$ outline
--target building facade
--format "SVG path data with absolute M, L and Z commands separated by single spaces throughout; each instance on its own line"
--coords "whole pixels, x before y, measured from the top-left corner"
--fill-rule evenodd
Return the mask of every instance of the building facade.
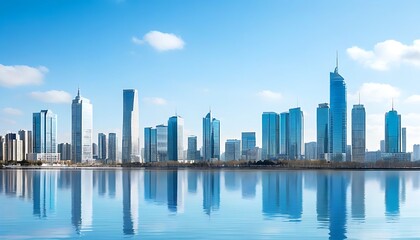
M 60 156 L 57 152 L 57 115 L 50 110 L 41 110 L 41 112 L 33 113 L 33 153 L 28 155 L 28 160 L 39 160 L 52 162 L 60 160 Z
M 242 146 L 242 158 L 245 160 L 253 160 L 257 159 L 255 158 L 256 138 L 256 133 L 254 132 L 242 132 L 241 136 Z
M 106 160 L 107 158 L 107 141 L 106 134 L 103 133 L 99 133 L 98 136 L 98 160 Z
M 228 161 L 236 160 L 240 160 L 241 156 L 240 145 L 240 140 L 234 139 L 228 139 L 225 144 L 225 160 Z
M 109 133 L 108 136 L 108 162 L 118 162 L 117 154 L 118 152 L 118 141 L 116 133 Z
M 79 89 L 77 95 L 72 102 L 72 161 L 75 163 L 82 163 L 90 161 L 93 159 L 92 145 L 93 133 L 93 107 L 89 99 L 81 97 Z
M 165 125 L 158 125 L 157 127 L 156 125 L 157 135 L 157 161 L 161 162 L 166 161 L 168 160 L 168 156 L 167 158 L 168 152 L 168 127 Z
M 154 128 L 148 127 L 144 129 L 144 162 L 157 162 L 157 132 L 156 128 Z
M 72 158 L 71 154 L 72 152 L 71 144 L 67 143 L 62 143 L 58 144 L 58 152 L 60 155 L 60 159 L 63 160 L 71 160 Z
M 385 116 L 385 152 L 388 153 L 400 153 L 401 151 L 401 115 L 397 114 L 399 113 L 393 109 L 392 110 L 386 113 Z
M 123 89 L 123 120 L 122 143 L 122 163 L 138 162 L 140 160 L 140 156 L 139 122 L 138 97 L 138 93 L 136 89 Z
M 188 139 L 188 145 L 187 156 L 187 160 L 197 160 L 197 136 L 189 136 Z
M 205 161 L 209 161 L 213 159 L 221 160 L 220 159 L 220 121 L 215 118 L 211 118 L 211 112 L 209 112 L 203 119 L 203 158 Z
M 329 107 L 328 103 L 322 103 L 318 105 L 317 112 L 317 159 L 321 160 L 325 160 L 326 158 L 326 154 L 328 154 L 329 150 L 329 139 L 328 141 L 329 133 Z
M 307 142 L 309 143 L 305 143 L 305 160 L 316 160 L 317 158 L 317 142 Z
M 291 161 L 292 160 L 302 159 L 304 155 L 305 150 L 304 149 L 304 118 L 303 113 L 300 108 L 301 107 L 299 107 L 295 108 L 289 109 L 289 144 L 288 157 Z
M 406 141 L 407 137 L 406 133 L 406 129 L 404 126 L 401 130 L 401 138 L 402 136 L 401 144 L 402 144 L 401 148 L 401 152 L 405 153 L 407 152 L 406 145 Z
M 279 138 L 280 136 L 279 142 L 280 146 L 279 147 L 279 154 L 287 158 L 289 149 L 289 140 L 290 136 L 289 131 L 289 113 L 287 112 L 282 112 L 284 113 L 280 113 L 279 120 Z
M 264 112 L 262 115 L 262 159 L 266 160 L 267 159 L 277 158 L 279 153 L 279 116 L 277 113 L 273 112 Z
M 168 124 L 168 160 L 171 161 L 182 161 L 183 159 L 183 153 L 184 149 L 183 140 L 183 131 L 184 121 L 182 117 L 178 116 L 174 116 L 170 118 L 169 117 Z
M 351 129 L 352 137 L 351 135 L 352 142 L 351 146 L 352 148 L 351 153 L 352 151 L 352 161 L 357 162 L 365 162 L 366 140 L 366 114 L 364 106 L 362 104 L 358 104 L 353 106 L 352 113 L 352 125 Z

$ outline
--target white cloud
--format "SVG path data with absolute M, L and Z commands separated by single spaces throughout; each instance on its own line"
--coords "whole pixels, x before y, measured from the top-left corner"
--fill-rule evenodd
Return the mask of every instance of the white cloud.
M 402 64 L 406 64 L 415 66 L 420 68 L 420 39 L 414 40 L 412 45 L 406 45 L 402 43 L 395 40 L 388 40 L 375 44 L 373 50 L 365 50 L 359 47 L 355 46 L 347 49 L 348 55 L 354 60 L 360 63 L 365 66 L 373 69 L 382 71 L 387 70 L 394 66 L 398 66 Z
M 0 64 L 0 86 L 7 87 L 14 87 L 28 85 L 38 85 L 42 83 L 44 79 L 45 75 L 48 71 L 47 67 L 41 66 L 36 68 L 23 65 L 7 66 Z
M 30 93 L 30 95 L 33 99 L 44 102 L 51 103 L 70 103 L 72 98 L 70 94 L 64 91 L 56 90 L 49 90 L 51 91 L 41 92 L 34 92 Z
M 401 95 L 401 91 L 397 88 L 393 86 L 388 84 L 378 83 L 363 83 L 359 90 L 357 92 L 353 94 L 349 94 L 349 98 L 354 101 L 358 101 L 359 93 L 360 93 L 362 103 L 363 102 L 375 102 L 373 103 L 389 102 L 393 99 L 397 98 Z
M 420 95 L 411 95 L 413 96 L 409 96 L 405 101 L 407 103 L 420 103 Z
M 19 116 L 23 114 L 24 113 L 20 110 L 15 108 L 7 107 L 5 108 L 3 108 L 3 113 L 8 115 L 15 116 Z
M 277 92 L 275 92 L 268 90 L 264 90 L 257 93 L 257 95 L 262 99 L 268 101 L 277 101 L 281 99 L 282 98 L 282 94 Z
M 185 44 L 182 38 L 171 33 L 165 33 L 157 31 L 151 31 L 149 32 L 143 36 L 143 39 L 140 39 L 134 36 L 131 39 L 134 44 L 141 44 L 146 43 L 148 44 L 158 51 L 165 51 L 172 50 L 183 49 L 183 48 Z
M 166 105 L 167 103 L 167 102 L 164 98 L 156 97 L 145 97 L 144 100 L 145 102 L 155 105 Z

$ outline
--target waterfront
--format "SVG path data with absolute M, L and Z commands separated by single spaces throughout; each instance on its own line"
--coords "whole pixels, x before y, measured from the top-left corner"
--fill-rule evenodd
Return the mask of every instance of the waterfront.
M 420 232 L 414 224 L 420 221 L 420 171 L 354 171 L 300 170 L 296 171 L 268 170 L 204 170 L 188 169 L 184 170 L 100 169 L 44 170 L 6 169 L 0 171 L 0 203 L 2 207 L 0 222 L 0 238 L 17 239 L 35 238 L 39 239 L 54 238 L 112 239 L 137 237 L 149 239 L 266 239 L 281 238 L 324 239 L 329 237 L 333 239 L 404 238 L 418 237 Z

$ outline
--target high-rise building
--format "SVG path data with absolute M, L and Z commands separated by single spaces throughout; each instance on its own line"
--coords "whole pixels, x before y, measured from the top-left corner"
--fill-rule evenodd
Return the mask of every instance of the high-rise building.
M 183 153 L 184 149 L 183 144 L 183 131 L 184 121 L 182 117 L 178 116 L 174 116 L 168 119 L 168 125 L 168 160 L 173 161 L 178 161 L 183 160 Z
M 289 131 L 289 145 L 288 156 L 290 160 L 302 159 L 305 150 L 304 149 L 304 117 L 300 107 L 295 108 L 289 109 Z
M 305 159 L 308 160 L 315 160 L 317 157 L 317 142 L 307 142 L 309 143 L 305 143 Z
M 197 160 L 197 136 L 189 136 L 188 138 L 188 142 L 187 159 L 190 160 Z
M 40 160 L 52 162 L 60 160 L 60 156 L 57 152 L 57 115 L 50 110 L 42 110 L 41 112 L 33 113 L 33 154 L 28 154 L 28 160 Z
M 117 162 L 117 156 L 118 144 L 117 137 L 116 133 L 109 133 L 108 138 L 108 161 L 111 162 Z
M 72 102 L 72 161 L 76 163 L 82 163 L 93 160 L 92 148 L 93 128 L 93 108 L 91 103 L 89 99 L 81 97 L 79 89 L 77 95 Z
M 406 153 L 406 129 L 405 127 L 401 129 L 402 143 L 402 147 L 401 152 Z
M 59 143 L 57 149 L 58 147 L 58 152 L 60 155 L 60 159 L 63 160 L 70 160 L 72 159 L 71 154 L 72 151 L 71 144 L 67 143 Z
M 388 153 L 397 153 L 401 152 L 401 115 L 398 114 L 397 111 L 392 108 L 392 110 L 386 113 L 385 116 L 385 152 Z
M 107 158 L 107 143 L 106 134 L 102 133 L 99 133 L 98 136 L 98 160 L 106 160 Z
M 255 156 L 256 138 L 256 133 L 254 132 L 242 132 L 241 141 L 242 139 L 242 155 L 245 160 L 255 160 Z
M 164 125 L 158 125 L 157 127 L 156 125 L 157 135 L 157 161 L 162 162 L 162 161 L 166 161 L 168 160 L 167 156 L 168 152 L 168 127 Z
M 4 148 L 3 155 L 4 153 L 3 160 L 6 161 L 21 161 L 23 160 L 22 147 L 22 140 L 20 140 L 19 135 L 15 133 L 9 133 L 5 135 L 4 144 Z
M 279 116 L 277 113 L 273 112 L 264 112 L 262 115 L 262 159 L 268 159 L 275 158 L 278 156 L 279 152 Z
M 234 139 L 228 139 L 225 144 L 225 160 L 227 161 L 236 160 L 240 160 L 241 155 L 240 146 L 240 140 Z
M 211 117 L 211 112 L 209 112 L 203 119 L 203 158 L 205 161 L 209 161 L 213 159 L 215 159 L 219 160 L 220 158 L 220 121 L 216 119 Z
M 279 143 L 280 144 L 279 151 L 280 155 L 288 157 L 289 143 L 289 136 L 290 138 L 289 131 L 289 113 L 287 112 L 282 112 L 284 113 L 280 113 L 279 132 L 279 138 L 280 136 Z
M 345 157 L 347 142 L 347 112 L 346 89 L 346 85 L 344 79 L 338 72 L 338 56 L 337 59 L 337 63 L 334 72 L 330 72 L 330 106 L 329 145 L 329 160 L 334 161 L 345 161 Z
M 385 153 L 385 140 L 380 140 L 380 152 Z
M 5 156 L 5 138 L 2 136 L 0 136 L 0 161 L 4 161 L 5 159 L 4 160 Z
M 318 105 L 317 112 L 317 159 L 321 160 L 325 160 L 329 150 L 328 140 L 329 134 L 329 107 L 328 103 L 322 103 Z
M 92 153 L 93 159 L 96 159 L 94 160 L 98 159 L 98 144 L 96 143 L 92 143 Z
M 18 134 L 19 136 L 22 141 L 22 152 L 23 160 L 27 160 L 27 154 L 29 154 L 33 153 L 33 142 L 32 131 L 20 130 L 19 129 Z
M 136 89 L 124 89 L 123 92 L 123 121 L 122 144 L 122 162 L 127 163 L 139 160 L 139 146 L 140 148 L 139 139 L 139 121 L 138 98 L 138 93 Z
M 352 113 L 352 126 L 351 130 L 352 134 L 351 138 L 352 140 L 352 161 L 357 162 L 364 162 L 365 160 L 366 142 L 366 114 L 364 106 L 362 104 L 358 104 L 353 106 Z
M 157 160 L 157 131 L 155 128 L 147 127 L 144 130 L 144 162 L 156 162 Z
M 413 147 L 413 161 L 419 161 L 420 159 L 420 144 L 414 144 Z

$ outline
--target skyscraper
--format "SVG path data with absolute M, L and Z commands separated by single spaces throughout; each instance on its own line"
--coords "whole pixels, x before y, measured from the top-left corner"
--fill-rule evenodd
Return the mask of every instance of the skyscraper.
M 337 63 L 334 72 L 330 72 L 330 130 L 329 139 L 330 157 L 329 159 L 333 161 L 345 161 L 345 157 L 347 142 L 347 112 L 346 89 L 346 85 L 342 76 L 338 72 L 338 56 L 337 58 Z
M 399 115 L 392 107 L 392 110 L 386 113 L 385 116 L 385 152 L 388 153 L 397 153 L 401 152 L 401 115 Z
M 28 154 L 28 160 L 35 160 L 56 161 L 60 160 L 59 154 L 57 152 L 57 115 L 50 110 L 43 110 L 37 113 L 33 113 L 33 154 Z
M 117 162 L 117 146 L 118 140 L 117 142 L 117 137 L 116 133 L 109 133 L 108 138 L 108 161 L 113 162 Z
M 162 161 L 166 161 L 168 160 L 167 156 L 168 152 L 168 127 L 164 125 L 158 125 L 157 127 L 156 125 L 157 135 L 157 161 L 162 162 Z
M 197 136 L 189 136 L 188 138 L 188 142 L 187 159 L 190 160 L 198 160 L 196 159 L 197 151 Z
M 31 154 L 33 151 L 33 140 L 32 131 L 20 130 L 19 129 L 18 134 L 19 136 L 22 141 L 22 154 L 23 160 L 27 160 L 27 154 Z
M 236 160 L 240 160 L 241 153 L 240 150 L 240 140 L 234 139 L 228 139 L 225 144 L 225 160 L 227 161 Z
M 144 162 L 156 162 L 157 160 L 157 131 L 155 128 L 147 127 L 144 130 Z
M 123 121 L 122 144 L 122 163 L 128 163 L 134 161 L 138 161 L 139 157 L 139 123 L 138 100 L 138 93 L 136 89 L 124 89 L 123 92 Z
M 209 161 L 212 159 L 220 159 L 220 121 L 216 119 L 211 117 L 211 112 L 209 112 L 203 119 L 203 158 L 205 161 Z
M 107 142 L 106 135 L 103 133 L 99 133 L 98 136 L 98 160 L 106 160 L 107 158 Z
M 317 154 L 317 142 L 307 142 L 309 143 L 305 143 L 305 160 L 316 160 Z
M 406 129 L 405 127 L 401 129 L 402 141 L 402 147 L 401 152 L 406 153 Z
M 357 162 L 364 162 L 365 160 L 366 142 L 366 115 L 364 106 L 362 104 L 358 104 L 353 106 L 352 113 L 352 146 L 352 161 Z
M 278 156 L 279 152 L 279 116 L 277 113 L 273 112 L 264 112 L 262 115 L 262 159 L 266 159 L 275 158 Z
M 183 143 L 183 129 L 184 121 L 182 117 L 178 116 L 174 116 L 168 119 L 168 125 L 168 160 L 173 161 L 178 161 L 183 160 L 183 150 L 184 152 Z
M 317 112 L 317 158 L 320 160 L 325 160 L 326 158 L 326 154 L 328 153 L 329 149 L 328 143 L 329 127 L 329 107 L 328 103 L 322 103 L 318 105 Z
M 289 113 L 287 112 L 282 112 L 284 113 L 280 113 L 279 132 L 280 139 L 279 140 L 280 147 L 279 150 L 280 155 L 286 156 L 287 157 L 288 156 L 289 144 Z
M 288 127 L 289 135 L 289 145 L 288 156 L 290 160 L 302 159 L 305 150 L 304 149 L 304 118 L 303 113 L 300 108 L 301 107 L 299 107 L 295 108 L 289 109 L 289 129 Z
M 72 159 L 71 154 L 71 144 L 67 143 L 61 143 L 59 144 L 58 145 L 58 153 L 60 153 L 60 156 L 61 160 L 70 160 Z
M 72 161 L 76 163 L 80 163 L 89 161 L 93 159 L 92 147 L 93 125 L 93 108 L 91 103 L 89 99 L 81 97 L 79 89 L 77 95 L 72 102 Z
M 250 157 L 256 155 L 252 153 L 256 152 L 255 151 L 256 143 L 256 136 L 255 132 L 242 132 L 242 138 L 241 136 L 242 142 L 242 156 L 247 160 L 251 160 L 252 158 Z

